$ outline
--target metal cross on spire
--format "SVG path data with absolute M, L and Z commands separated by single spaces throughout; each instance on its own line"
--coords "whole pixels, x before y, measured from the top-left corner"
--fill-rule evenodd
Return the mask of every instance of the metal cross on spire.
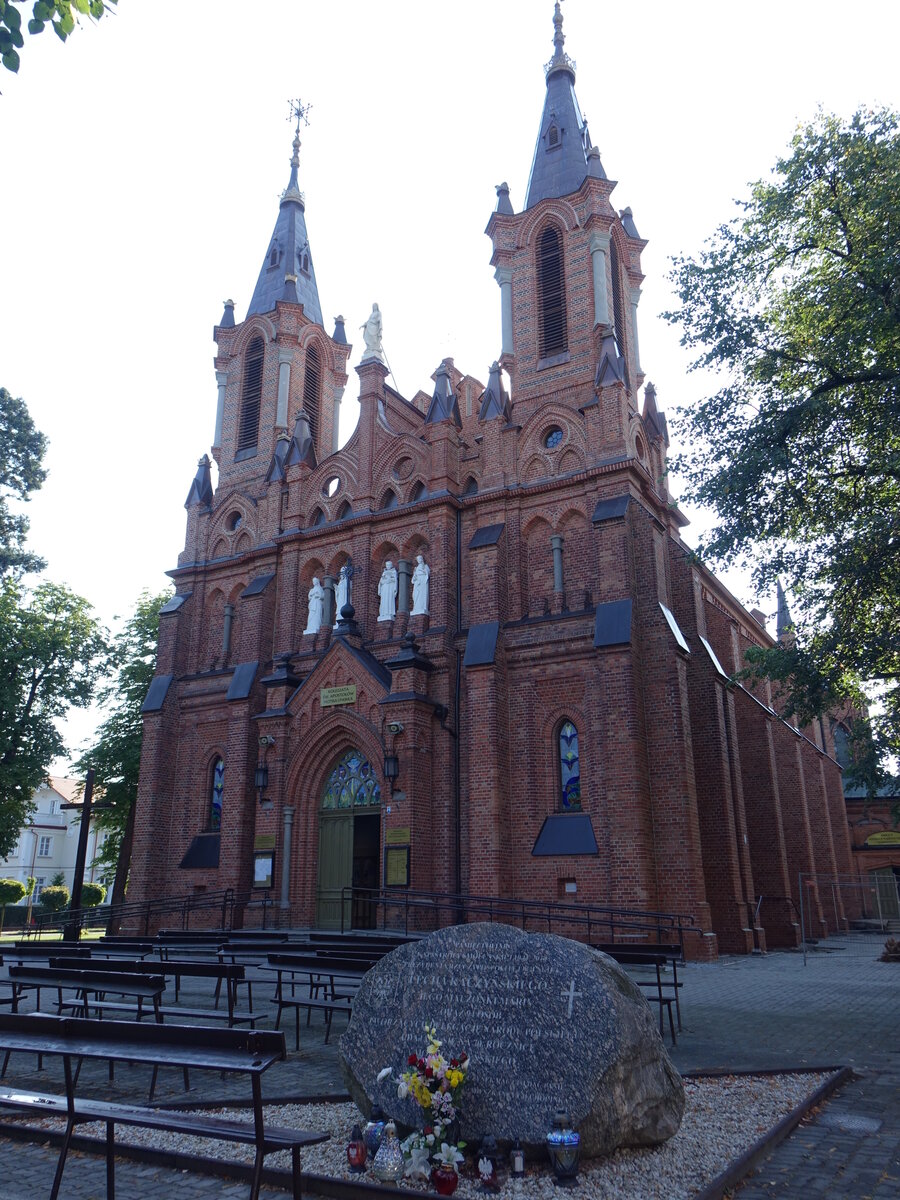
M 301 121 L 305 126 L 309 126 L 309 119 L 308 115 L 312 107 L 312 103 L 303 104 L 300 98 L 289 100 L 289 113 L 286 119 L 290 122 L 296 120 L 296 128 L 295 132 L 299 134 Z

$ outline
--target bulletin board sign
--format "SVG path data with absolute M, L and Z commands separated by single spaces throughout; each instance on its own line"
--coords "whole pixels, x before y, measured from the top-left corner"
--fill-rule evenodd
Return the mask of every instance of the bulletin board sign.
M 273 887 L 274 863 L 274 850 L 264 850 L 254 852 L 253 888 L 269 888 Z
M 385 865 L 384 874 L 385 888 L 408 888 L 410 884 L 410 846 L 401 847 L 389 846 L 385 850 Z

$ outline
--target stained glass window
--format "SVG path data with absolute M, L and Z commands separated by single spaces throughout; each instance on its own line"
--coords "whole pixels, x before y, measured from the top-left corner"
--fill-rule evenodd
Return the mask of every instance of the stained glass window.
M 224 786 L 224 772 L 225 768 L 224 759 L 218 758 L 213 766 L 208 827 L 210 831 L 218 832 L 221 826 L 221 822 Z
M 380 805 L 380 786 L 371 765 L 358 750 L 353 749 L 347 752 L 341 757 L 328 778 L 323 795 L 322 808 L 328 810 Z
M 580 767 L 579 758 L 578 733 L 576 727 L 569 721 L 565 721 L 560 729 L 559 740 L 560 773 L 561 783 L 561 806 L 563 811 L 577 811 L 581 809 Z

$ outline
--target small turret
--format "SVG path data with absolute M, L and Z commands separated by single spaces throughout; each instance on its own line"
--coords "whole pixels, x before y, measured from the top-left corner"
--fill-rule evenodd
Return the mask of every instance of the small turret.
M 449 420 L 453 422 L 459 429 L 462 425 L 457 398 L 452 388 L 449 372 L 446 363 L 442 362 L 435 374 L 435 390 L 426 417 L 426 424 L 434 424 Z
M 509 397 L 503 385 L 500 364 L 495 360 L 490 368 L 488 384 L 483 394 L 478 420 L 485 421 L 501 417 L 509 424 L 511 418 L 511 411 Z
M 213 495 L 210 470 L 211 462 L 208 455 L 204 454 L 199 461 L 197 470 L 185 502 L 185 507 L 189 508 L 197 505 L 208 506 L 211 502 Z

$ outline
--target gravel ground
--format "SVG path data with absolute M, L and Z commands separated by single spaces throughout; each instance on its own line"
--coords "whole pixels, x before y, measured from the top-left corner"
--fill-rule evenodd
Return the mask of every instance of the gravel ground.
M 799 1075 L 755 1076 L 728 1076 L 712 1079 L 684 1080 L 686 1103 L 681 1129 L 666 1145 L 650 1150 L 623 1150 L 607 1158 L 582 1161 L 578 1186 L 566 1191 L 577 1200 L 681 1200 L 693 1196 L 811 1093 L 828 1077 L 822 1073 Z M 302 1151 L 303 1170 L 313 1174 L 376 1181 L 368 1169 L 361 1177 L 350 1175 L 345 1152 L 351 1126 L 361 1118 L 352 1103 L 265 1106 L 266 1123 L 331 1132 L 331 1141 Z M 122 1126 L 117 1132 L 117 1140 L 190 1154 L 252 1162 L 252 1147 Z M 528 1200 L 538 1197 L 559 1197 L 549 1165 L 530 1165 L 525 1180 L 506 1181 L 500 1195 Z M 462 1197 L 482 1196 L 473 1162 L 465 1163 L 456 1195 Z M 285 1152 L 266 1156 L 266 1165 L 290 1168 L 290 1155 Z M 100 1124 L 80 1126 L 78 1132 L 103 1138 L 105 1129 Z M 406 1181 L 411 1190 L 430 1191 L 426 1183 Z M 245 1114 L 222 1108 L 218 1114 L 239 1118 Z M 62 1123 L 47 1119 L 41 1126 L 62 1128 Z

